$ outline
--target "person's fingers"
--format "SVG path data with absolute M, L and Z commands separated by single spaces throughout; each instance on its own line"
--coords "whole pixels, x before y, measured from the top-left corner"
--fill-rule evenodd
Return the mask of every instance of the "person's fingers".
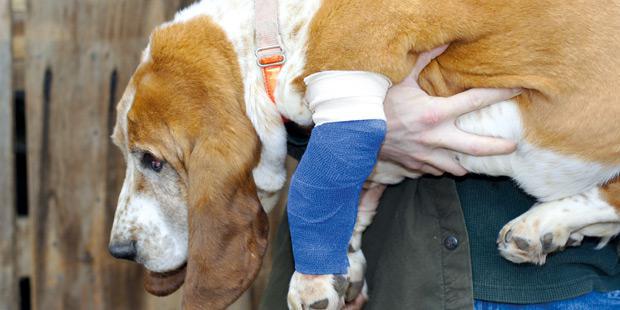
M 435 58 L 442 54 L 449 46 L 446 44 L 426 52 L 424 52 L 419 55 L 415 65 L 409 77 L 415 81 L 417 81 L 419 75 L 424 68 Z
M 421 172 L 425 174 L 429 174 L 437 176 L 441 176 L 445 173 L 429 164 L 427 164 L 407 155 L 408 156 L 401 156 L 399 163 L 405 168 L 411 171 L 416 172 Z
M 409 170 L 413 171 L 417 171 L 421 169 L 424 164 L 411 156 L 407 155 L 406 157 L 401 157 L 401 159 L 399 162 L 403 167 Z
M 448 45 L 444 45 L 425 52 L 421 53 L 416 61 L 414 67 L 410 73 L 400 84 L 396 85 L 407 86 L 419 89 L 419 86 L 417 82 L 419 75 L 424 68 L 435 58 L 441 54 L 447 49 Z
M 434 166 L 436 169 L 444 171 L 452 174 L 456 176 L 461 176 L 466 174 L 467 172 L 461 165 L 457 163 L 454 157 L 448 152 L 444 151 L 445 152 L 438 152 L 427 160 L 427 164 Z
M 520 94 L 522 90 L 520 89 L 504 89 L 482 88 L 475 89 L 471 89 L 447 98 L 441 98 L 437 97 L 433 98 L 439 109 L 443 110 L 444 114 L 455 117 L 480 109 L 489 105 L 510 99 Z
M 499 138 L 483 136 L 472 134 L 456 129 L 450 134 L 446 134 L 440 135 L 431 142 L 434 146 L 451 150 L 475 156 L 486 156 L 508 154 L 512 152 L 516 149 L 516 143 L 510 140 Z
M 384 160 L 391 161 L 397 163 L 410 170 L 417 170 L 421 167 L 421 163 L 416 160 L 415 158 L 411 157 L 408 151 L 395 147 L 389 146 L 391 145 L 384 144 L 379 154 L 379 158 Z
M 444 174 L 444 171 L 442 171 L 428 164 L 424 164 L 419 170 L 424 173 L 426 174 L 430 174 L 436 176 L 440 176 Z

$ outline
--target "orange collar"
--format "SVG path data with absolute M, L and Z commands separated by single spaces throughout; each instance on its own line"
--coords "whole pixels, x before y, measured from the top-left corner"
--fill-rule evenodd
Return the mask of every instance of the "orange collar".
M 275 91 L 278 75 L 286 60 L 285 54 L 280 40 L 278 20 L 278 0 L 255 0 L 255 43 L 257 47 L 255 54 L 257 58 L 257 65 L 261 68 L 265 89 L 268 96 L 274 105 L 277 105 L 275 98 Z
M 256 52 L 258 66 L 260 67 L 262 72 L 264 85 L 268 96 L 275 105 L 276 103 L 274 91 L 277 83 L 277 78 L 286 60 L 283 50 L 280 46 L 271 46 L 273 47 L 259 48 Z M 271 50 L 271 52 L 261 55 L 262 50 Z

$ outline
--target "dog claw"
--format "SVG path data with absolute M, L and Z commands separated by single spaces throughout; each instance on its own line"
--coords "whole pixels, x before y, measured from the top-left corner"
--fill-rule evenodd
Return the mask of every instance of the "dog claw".
M 364 281 L 360 281 L 352 283 L 351 283 L 346 293 L 345 300 L 346 302 L 350 302 L 354 300 L 355 300 L 360 293 L 363 287 L 364 283 Z
M 507 244 L 512 238 L 512 230 L 509 230 L 506 234 L 505 233 L 504 240 Z
M 580 245 L 582 240 L 571 237 L 570 237 L 567 242 L 566 246 L 578 246 Z

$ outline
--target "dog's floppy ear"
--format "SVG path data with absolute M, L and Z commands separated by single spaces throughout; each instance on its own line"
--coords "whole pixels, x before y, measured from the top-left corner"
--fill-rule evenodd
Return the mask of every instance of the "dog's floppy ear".
M 234 301 L 251 285 L 259 270 L 267 246 L 268 228 L 267 217 L 258 199 L 255 184 L 252 177 L 252 169 L 257 163 L 251 147 L 220 137 L 220 143 L 202 142 L 192 153 L 188 166 L 189 186 L 189 210 L 188 214 L 189 242 L 187 269 L 185 281 L 183 303 L 185 309 L 223 309 Z M 235 141 L 239 136 L 229 138 Z

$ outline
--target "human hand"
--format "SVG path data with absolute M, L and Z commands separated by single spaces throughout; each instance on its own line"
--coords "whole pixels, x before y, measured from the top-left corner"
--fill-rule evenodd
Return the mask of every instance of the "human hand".
M 463 153 L 475 156 L 486 156 L 512 153 L 516 147 L 516 143 L 505 139 L 475 135 L 461 130 L 456 126 L 456 119 L 462 115 L 482 108 L 489 105 L 512 98 L 520 93 L 521 89 L 471 89 L 450 97 L 432 97 L 425 93 L 417 83 L 420 72 L 436 57 L 445 51 L 448 46 L 446 45 L 420 55 L 412 72 L 404 81 L 388 90 L 384 105 L 387 121 L 388 131 L 380 155 L 382 159 L 396 162 L 411 170 L 438 175 L 448 172 L 454 175 L 460 176 L 468 173 L 456 160 L 452 151 Z

